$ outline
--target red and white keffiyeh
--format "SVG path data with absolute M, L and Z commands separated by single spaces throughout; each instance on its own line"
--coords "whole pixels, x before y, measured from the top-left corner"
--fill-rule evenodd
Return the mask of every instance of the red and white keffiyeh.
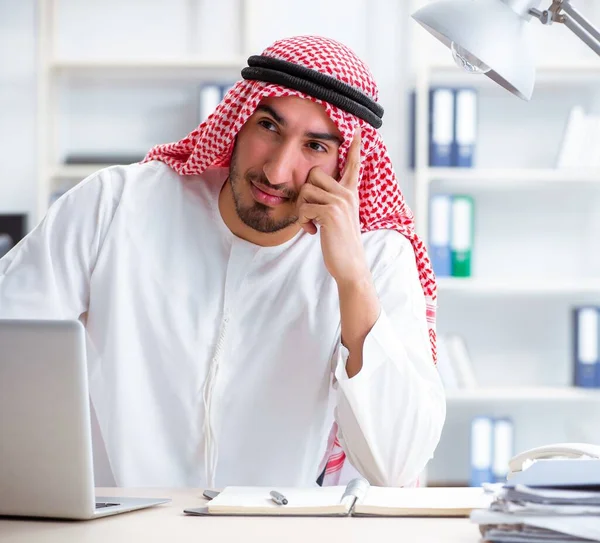
M 201 125 L 180 141 L 156 146 L 149 152 L 143 161 L 160 160 L 182 175 L 198 175 L 210 167 L 228 167 L 236 136 L 262 100 L 269 97 L 298 96 L 321 104 L 338 128 L 344 139 L 339 151 L 339 170 L 343 171 L 348 150 L 356 127 L 360 124 L 362 141 L 361 158 L 361 170 L 358 189 L 360 202 L 359 211 L 362 232 L 383 229 L 395 229 L 411 241 L 414 250 L 420 279 L 426 300 L 429 334 L 434 364 L 436 360 L 436 334 L 435 330 L 436 286 L 435 277 L 424 245 L 415 232 L 413 212 L 406 206 L 384 143 L 376 129 L 365 121 L 328 103 L 284 86 L 254 80 L 240 80 L 233 86 L 213 113 Z M 331 76 L 361 91 L 374 101 L 378 100 L 378 89 L 369 68 L 346 46 L 328 38 L 312 36 L 299 36 L 278 41 L 264 51 L 262 55 L 287 61 Z M 335 423 L 331 434 L 324 484 L 336 484 L 346 456 L 337 438 L 337 428 Z

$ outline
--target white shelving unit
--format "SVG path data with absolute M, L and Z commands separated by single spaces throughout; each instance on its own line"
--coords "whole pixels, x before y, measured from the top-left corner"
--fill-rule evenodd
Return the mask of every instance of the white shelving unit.
M 566 53 L 557 55 L 555 42 L 543 56 L 544 44 L 540 45 L 535 90 L 529 104 L 513 96 L 486 77 L 468 75 L 453 64 L 450 51 L 415 23 L 411 43 L 415 55 L 411 80 L 416 93 L 415 128 L 414 210 L 419 234 L 428 242 L 429 198 L 435 192 L 471 194 L 475 200 L 475 243 L 473 251 L 473 273 L 471 278 L 438 277 L 438 335 L 457 333 L 465 340 L 480 388 L 447 391 L 448 418 L 439 448 L 427 471 L 430 483 L 465 483 L 469 473 L 469 431 L 471 418 L 478 414 L 512 417 L 515 427 L 515 452 L 554 441 L 581 441 L 600 442 L 600 433 L 584 431 L 575 413 L 581 410 L 596 423 L 600 423 L 600 391 L 572 387 L 572 344 L 570 312 L 573 306 L 588 303 L 600 304 L 600 262 L 594 256 L 594 240 L 600 236 L 600 221 L 596 217 L 600 204 L 600 169 L 558 169 L 553 167 L 571 106 L 583 102 L 595 114 L 600 107 L 600 58 L 584 54 L 576 38 L 563 25 L 553 25 L 551 40 L 563 40 Z M 429 90 L 437 86 L 474 87 L 478 92 L 478 138 L 474 168 L 430 168 L 428 154 Z M 592 21 L 600 22 L 600 10 L 584 0 L 581 8 Z M 532 20 L 541 39 L 550 31 Z M 547 416 L 557 418 L 555 426 L 542 423 Z M 414 0 L 412 12 L 429 1 Z
M 146 80 L 186 80 L 201 81 L 237 79 L 247 57 L 246 31 L 248 27 L 246 4 L 245 0 L 240 0 L 237 14 L 240 33 L 238 54 L 228 58 L 219 59 L 203 56 L 193 50 L 195 45 L 193 36 L 196 31 L 197 1 L 189 2 L 188 54 L 170 57 L 136 58 L 113 57 L 103 58 L 61 58 L 57 52 L 56 42 L 59 23 L 59 0 L 38 0 L 38 107 L 38 167 L 37 212 L 31 224 L 36 224 L 46 214 L 52 192 L 59 188 L 58 182 L 74 183 L 109 164 L 66 165 L 62 163 L 59 156 L 60 94 L 63 89 L 63 84 L 72 78 L 85 77 L 101 80 L 111 79 Z

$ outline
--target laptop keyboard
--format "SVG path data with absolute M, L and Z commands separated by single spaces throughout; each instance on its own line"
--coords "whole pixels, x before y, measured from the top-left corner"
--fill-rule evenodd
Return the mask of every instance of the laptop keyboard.
M 95 507 L 97 509 L 105 508 L 109 507 L 117 506 L 121 505 L 117 503 L 105 502 L 96 502 Z

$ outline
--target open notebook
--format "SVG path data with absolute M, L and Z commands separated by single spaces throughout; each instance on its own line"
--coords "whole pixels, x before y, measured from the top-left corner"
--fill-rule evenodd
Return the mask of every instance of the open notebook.
M 187 514 L 206 515 L 256 515 L 275 516 L 279 515 L 332 516 L 462 516 L 467 517 L 473 509 L 486 508 L 490 505 L 493 496 L 481 488 L 457 487 L 394 488 L 371 486 L 365 479 L 355 479 L 346 486 L 303 488 L 235 487 L 227 487 L 204 507 L 184 510 Z M 275 490 L 285 496 L 289 502 L 285 505 L 279 505 L 270 498 L 270 490 Z

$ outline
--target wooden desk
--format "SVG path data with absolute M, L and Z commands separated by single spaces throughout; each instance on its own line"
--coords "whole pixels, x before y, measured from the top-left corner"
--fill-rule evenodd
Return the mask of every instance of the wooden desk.
M 139 542 L 196 543 L 271 543 L 320 543 L 383 543 L 388 542 L 433 543 L 475 543 L 480 541 L 478 527 L 467 519 L 387 518 L 363 518 L 289 517 L 285 518 L 243 517 L 199 517 L 184 515 L 183 508 L 202 506 L 205 502 L 199 490 L 144 489 L 140 490 L 109 488 L 98 490 L 98 495 L 110 497 L 116 496 L 167 497 L 172 499 L 171 504 L 87 521 L 61 521 L 0 518 L 0 543 L 135 543 Z

